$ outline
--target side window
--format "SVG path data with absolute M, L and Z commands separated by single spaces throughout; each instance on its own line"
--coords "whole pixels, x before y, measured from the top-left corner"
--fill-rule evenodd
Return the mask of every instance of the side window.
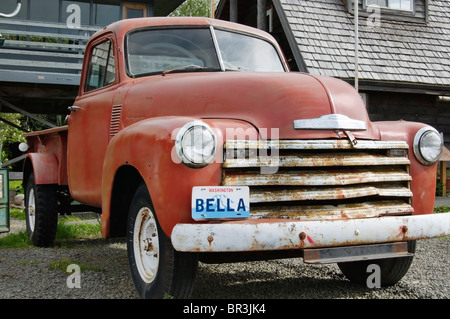
M 113 83 L 115 80 L 115 67 L 114 52 L 112 43 L 108 40 L 99 44 L 92 49 L 87 72 L 87 76 L 85 84 L 85 92 L 86 92 L 103 87 Z

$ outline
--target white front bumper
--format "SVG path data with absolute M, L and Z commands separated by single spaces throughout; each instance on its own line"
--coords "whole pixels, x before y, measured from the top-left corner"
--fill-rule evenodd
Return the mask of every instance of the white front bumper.
M 235 252 L 294 249 L 368 244 L 394 242 L 438 237 L 450 235 L 450 213 L 445 213 L 407 216 L 403 216 L 325 221 L 296 221 L 292 220 L 271 222 L 266 220 L 250 220 L 216 223 L 186 224 L 177 224 L 172 231 L 171 240 L 175 250 L 186 252 Z

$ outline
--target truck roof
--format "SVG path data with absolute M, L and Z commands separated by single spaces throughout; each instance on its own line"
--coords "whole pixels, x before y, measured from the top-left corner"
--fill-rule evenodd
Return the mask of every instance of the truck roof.
M 248 26 L 223 20 L 200 17 L 149 17 L 145 18 L 139 18 L 119 20 L 109 25 L 104 27 L 93 35 L 92 38 L 94 38 L 108 32 L 113 32 L 119 37 L 124 35 L 131 30 L 139 28 L 152 27 L 177 26 L 212 26 L 231 29 L 242 32 L 255 34 L 262 37 L 270 39 L 276 43 L 275 39 L 267 32 Z

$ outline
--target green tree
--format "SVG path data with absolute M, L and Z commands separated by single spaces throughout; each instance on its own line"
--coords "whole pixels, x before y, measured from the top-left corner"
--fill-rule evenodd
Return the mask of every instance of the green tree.
M 0 137 L 1 157 L 0 161 L 5 162 L 12 159 L 13 155 L 11 150 L 11 146 L 16 146 L 19 142 L 23 142 L 26 140 L 23 136 L 24 131 L 18 128 L 21 127 L 21 121 L 22 115 L 15 113 L 0 113 Z
M 190 16 L 211 17 L 211 9 L 213 2 L 216 7 L 219 0 L 187 0 L 169 15 L 171 16 Z

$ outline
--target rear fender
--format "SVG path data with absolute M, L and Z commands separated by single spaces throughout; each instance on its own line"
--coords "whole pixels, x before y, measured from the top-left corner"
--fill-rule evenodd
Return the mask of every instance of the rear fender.
M 55 155 L 48 153 L 29 153 L 26 160 L 31 164 L 32 170 L 36 184 L 58 184 L 58 174 L 59 168 L 58 161 Z

